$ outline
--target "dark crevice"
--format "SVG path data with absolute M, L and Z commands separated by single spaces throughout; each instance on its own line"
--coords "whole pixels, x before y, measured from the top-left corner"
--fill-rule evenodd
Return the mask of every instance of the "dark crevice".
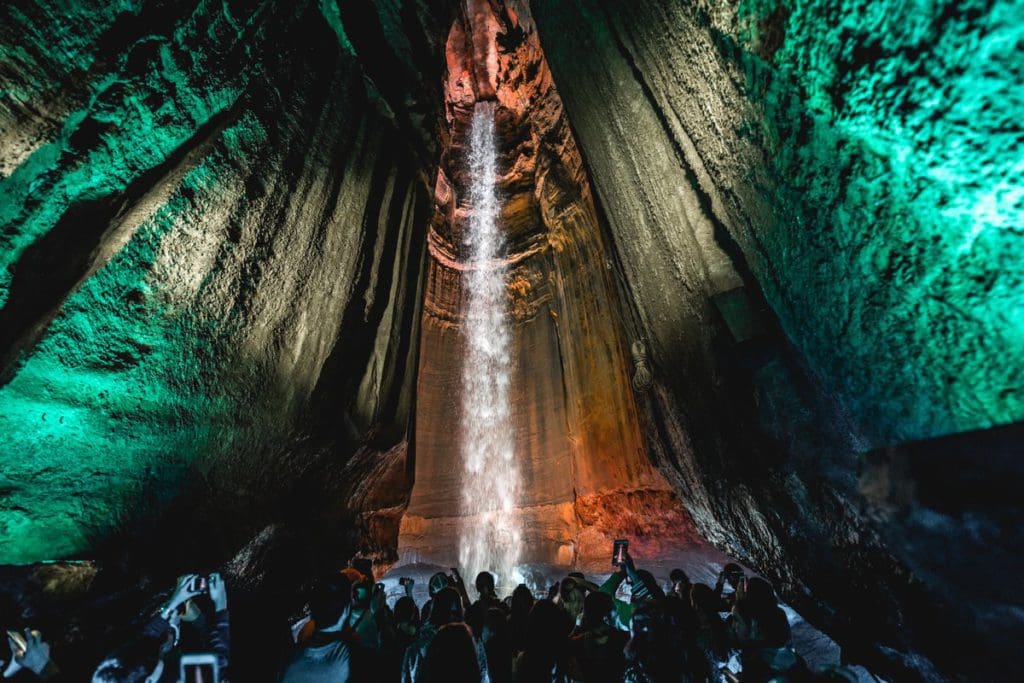
M 13 275 L 6 304 L 0 311 L 0 387 L 10 381 L 16 373 L 24 353 L 36 343 L 64 302 L 77 288 L 88 273 L 96 267 L 100 249 L 112 226 L 150 190 L 182 164 L 190 154 L 205 144 L 240 113 L 237 99 L 232 107 L 216 114 L 198 128 L 190 138 L 171 153 L 163 162 L 141 174 L 121 191 L 72 204 L 51 229 L 27 248 L 13 267 Z

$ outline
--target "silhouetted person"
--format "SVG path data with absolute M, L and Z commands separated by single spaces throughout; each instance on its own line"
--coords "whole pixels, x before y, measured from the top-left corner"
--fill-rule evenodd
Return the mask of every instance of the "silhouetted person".
M 613 598 L 604 592 L 592 591 L 586 595 L 580 623 L 572 632 L 569 641 L 569 674 L 572 680 L 582 683 L 609 683 L 621 681 L 625 669 L 624 647 L 629 637 L 616 627 L 617 618 Z
M 484 678 L 477 657 L 477 649 L 471 633 L 466 625 L 461 623 L 450 623 L 441 627 L 431 641 L 422 664 L 422 670 L 416 679 L 417 683 L 480 683 Z
M 425 660 L 429 646 L 442 627 L 450 623 L 461 622 L 463 618 L 462 601 L 457 591 L 449 586 L 439 591 L 433 598 L 428 620 L 422 625 L 416 638 L 405 652 L 401 669 L 401 677 L 402 683 L 417 683 L 419 670 Z
M 790 640 L 790 629 L 785 612 L 778 605 L 771 585 L 763 579 L 754 577 L 747 580 L 740 590 L 728 626 L 731 644 L 739 650 L 745 683 L 770 680 L 773 671 L 793 666 L 787 646 Z M 783 653 L 776 651 L 786 649 Z
M 499 608 L 491 608 L 486 612 L 483 623 L 480 640 L 486 654 L 488 674 L 492 683 L 509 683 L 512 679 L 513 646 L 507 611 Z
M 393 611 L 397 637 L 400 647 L 404 650 L 414 639 L 420 626 L 420 612 L 411 596 L 402 596 L 395 604 Z
M 623 680 L 627 683 L 691 683 L 683 641 L 680 632 L 672 627 L 662 600 L 644 600 L 634 610 L 630 623 L 630 639 L 624 651 L 627 662 L 626 672 Z
M 433 603 L 434 597 L 441 591 L 451 586 L 450 579 L 448 575 L 442 572 L 437 572 L 431 576 L 428 582 L 428 599 L 424 604 L 421 611 L 421 621 L 425 623 L 429 621 L 430 613 Z
M 475 581 L 475 586 L 479 597 L 466 612 L 466 622 L 472 630 L 475 637 L 480 637 L 486 613 L 491 609 L 506 609 L 505 605 L 498 597 L 495 590 L 495 580 L 493 575 L 488 572 L 484 571 L 478 574 Z
M 352 605 L 347 626 L 353 629 L 358 636 L 361 645 L 377 652 L 383 647 L 381 618 L 385 605 L 385 595 L 370 580 L 364 579 L 353 586 Z
M 519 584 L 513 591 L 510 601 L 510 610 L 509 621 L 513 650 L 516 654 L 525 648 L 526 637 L 530 612 L 535 602 L 533 594 L 525 584 Z
M 339 573 L 325 577 L 317 583 L 309 602 L 311 618 L 315 626 L 314 632 L 297 650 L 285 668 L 280 680 L 284 683 L 343 683 L 356 679 L 353 675 L 357 654 L 356 635 L 346 625 L 351 612 L 351 582 L 346 575 Z
M 566 651 L 568 636 L 572 628 L 572 623 L 567 613 L 549 600 L 541 600 L 536 602 L 531 610 L 528 624 L 524 651 L 518 656 L 514 664 L 514 680 L 518 683 L 549 683 L 560 680 L 566 668 Z
M 560 582 L 558 594 L 553 601 L 568 614 L 572 623 L 575 624 L 583 610 L 584 601 L 585 595 L 583 586 L 579 580 L 572 576 L 568 576 Z
M 684 600 L 689 601 L 689 596 L 691 584 L 690 579 L 682 569 L 677 568 L 672 570 L 670 574 L 671 592 Z
M 649 572 L 636 569 L 633 561 L 629 553 L 625 551 L 623 562 L 620 566 L 619 571 L 614 573 L 598 589 L 612 596 L 615 604 L 620 628 L 627 630 L 631 619 L 633 611 L 638 604 L 646 600 L 664 598 L 664 592 L 658 587 L 657 582 Z M 623 580 L 630 585 L 630 601 L 626 602 L 615 598 L 616 593 Z
M 738 597 L 737 593 L 740 589 L 745 576 L 742 567 L 735 563 L 727 563 L 719 574 L 716 583 L 714 590 L 716 595 L 719 599 L 719 612 L 730 612 L 735 604 Z M 724 591 L 727 585 L 731 590 L 728 592 Z
M 702 680 L 701 672 L 708 680 L 715 681 L 720 679 L 718 672 L 721 663 L 728 659 L 728 636 L 725 622 L 719 615 L 719 599 L 711 587 L 701 582 L 690 587 L 690 602 L 697 620 L 694 642 L 697 649 L 702 655 L 702 662 L 697 662 L 691 659 L 691 670 L 695 675 L 695 680 Z

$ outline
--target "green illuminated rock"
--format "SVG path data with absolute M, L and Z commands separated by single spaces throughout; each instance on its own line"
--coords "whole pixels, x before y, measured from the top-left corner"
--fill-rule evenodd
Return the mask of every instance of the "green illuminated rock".
M 770 574 L 792 605 L 856 651 L 867 637 L 885 647 L 863 653 L 886 678 L 916 680 L 934 666 L 972 680 L 997 675 L 983 648 L 1012 653 L 1023 622 L 996 633 L 980 625 L 1017 598 L 948 558 L 950 552 L 972 552 L 964 538 L 986 538 L 984 554 L 1016 537 L 999 476 L 1003 454 L 993 446 L 973 458 L 949 457 L 942 442 L 930 444 L 942 469 L 902 474 L 886 464 L 877 480 L 864 473 L 885 456 L 865 452 L 911 440 L 1007 425 L 1024 419 L 1024 128 L 1024 4 L 1020 0 L 907 2 L 868 0 L 692 0 L 534 0 L 530 3 L 546 55 L 603 208 L 627 293 L 650 351 L 656 387 L 645 400 L 648 448 L 675 483 L 705 537 Z M 927 502 L 904 492 L 938 483 L 946 493 Z M 937 603 L 945 603 L 947 630 L 935 634 Z M 965 480 L 993 493 L 953 495 Z M 969 656 L 960 645 L 975 637 L 987 644 Z M 928 538 L 915 544 L 883 539 L 896 528 L 895 538 Z M 868 586 L 850 589 L 855 576 L 870 577 Z M 868 500 L 882 489 L 882 513 Z
M 373 68 L 356 60 L 336 8 L 328 3 L 217 2 L 15 3 L 1 7 L 0 126 L 4 165 L 0 186 L 0 373 L 0 540 L 0 564 L 81 556 L 142 514 L 154 514 L 200 483 L 208 521 L 233 544 L 242 542 L 319 458 L 345 460 L 372 430 L 381 449 L 403 440 L 412 374 L 403 372 L 415 347 L 415 316 L 427 193 L 412 146 L 423 142 L 398 137 L 367 84 Z M 326 442 L 303 449 L 292 444 L 314 423 L 330 425 Z

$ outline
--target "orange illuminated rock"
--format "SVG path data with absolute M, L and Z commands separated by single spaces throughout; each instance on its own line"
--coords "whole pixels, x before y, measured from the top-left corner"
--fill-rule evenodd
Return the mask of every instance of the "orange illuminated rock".
M 469 218 L 467 146 L 473 108 L 478 99 L 497 100 L 499 224 L 506 234 L 507 297 L 512 326 L 512 411 L 523 491 L 517 513 L 524 532 L 524 562 L 589 565 L 607 564 L 611 539 L 630 536 L 641 549 L 698 541 L 682 505 L 647 459 L 630 384 L 629 340 L 583 162 L 566 120 L 525 3 L 507 2 L 507 14 L 495 14 L 487 2 L 474 2 L 469 17 L 453 23 L 447 41 L 446 111 L 449 129 L 437 181 L 436 211 L 429 231 L 429 260 L 422 321 L 415 432 L 415 485 L 401 526 L 400 551 L 403 560 L 448 564 L 457 556 L 459 528 L 473 521 L 460 518 L 462 472 L 459 422 L 464 342 L 460 333 L 463 316 L 462 276 L 465 266 L 462 232 Z

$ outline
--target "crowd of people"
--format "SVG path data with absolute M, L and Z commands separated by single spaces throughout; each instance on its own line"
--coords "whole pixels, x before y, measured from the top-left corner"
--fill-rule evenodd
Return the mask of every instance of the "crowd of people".
M 636 568 L 627 552 L 618 571 L 599 586 L 572 572 L 539 597 L 522 583 L 505 599 L 498 596 L 493 575 L 482 571 L 475 579 L 475 601 L 457 571 L 433 574 L 428 583 L 428 600 L 419 606 L 413 598 L 414 581 L 403 577 L 404 594 L 389 606 L 383 584 L 375 583 L 367 566 L 349 567 L 320 578 L 310 590 L 304 616 L 291 625 L 292 650 L 275 677 L 281 683 L 343 683 L 347 681 L 400 681 L 404 683 L 597 683 L 625 681 L 629 683 L 750 683 L 857 680 L 849 671 L 839 668 L 813 674 L 791 647 L 789 623 L 767 580 L 746 576 L 739 565 L 726 564 L 715 586 L 691 582 L 683 570 L 674 570 L 663 589 L 649 572 Z M 225 582 L 219 574 L 182 576 L 168 597 L 131 640 L 102 659 L 91 676 L 93 683 L 214 683 L 231 680 L 230 633 Z M 5 680 L 63 681 L 45 640 L 34 630 L 10 631 L 0 652 L 0 673 Z

